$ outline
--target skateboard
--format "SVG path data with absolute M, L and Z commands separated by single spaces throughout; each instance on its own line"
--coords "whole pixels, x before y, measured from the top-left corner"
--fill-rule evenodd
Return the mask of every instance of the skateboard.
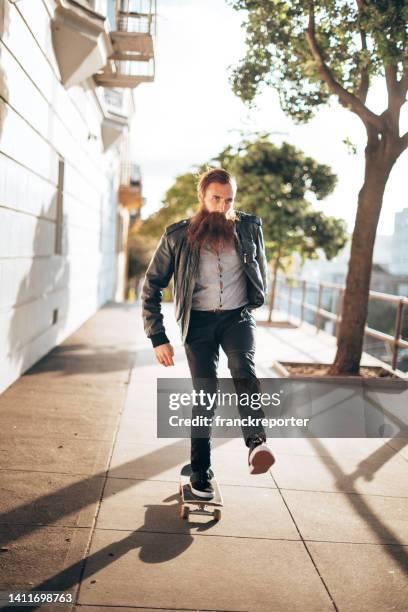
M 190 464 L 186 464 L 182 469 L 180 475 L 179 491 L 181 499 L 180 517 L 187 520 L 190 514 L 197 514 L 211 516 L 218 522 L 221 518 L 221 508 L 223 505 L 223 500 L 220 488 L 216 479 L 212 477 L 211 482 L 214 489 L 214 497 L 211 499 L 200 498 L 192 493 L 190 485 L 190 476 L 192 472 Z

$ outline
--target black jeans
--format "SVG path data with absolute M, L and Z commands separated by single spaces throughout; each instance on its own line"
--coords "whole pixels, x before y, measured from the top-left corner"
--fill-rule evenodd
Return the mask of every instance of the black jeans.
M 238 407 L 241 418 L 254 415 L 254 410 L 240 401 L 240 394 L 261 393 L 261 388 L 255 372 L 254 358 L 256 343 L 256 320 L 246 307 L 242 306 L 236 309 L 213 312 L 207 311 L 192 310 L 188 332 L 184 345 L 194 388 L 198 392 L 204 388 L 206 392 L 217 393 L 217 368 L 219 360 L 219 347 L 221 346 L 228 359 L 228 365 L 238 397 Z M 200 437 L 191 436 L 191 471 L 206 474 L 211 467 L 211 426 L 204 430 L 200 429 Z M 247 447 L 253 437 L 259 436 L 266 441 L 265 431 L 262 426 L 243 427 L 242 432 Z M 207 410 L 205 406 L 193 406 L 192 416 L 206 415 L 213 416 L 215 409 Z M 264 418 L 262 409 L 257 409 L 255 417 Z

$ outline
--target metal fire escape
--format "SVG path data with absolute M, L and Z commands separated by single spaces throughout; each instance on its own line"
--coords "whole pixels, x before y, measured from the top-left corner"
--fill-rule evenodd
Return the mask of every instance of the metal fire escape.
M 155 35 L 156 17 L 156 0 L 116 0 L 115 7 L 115 13 L 110 20 L 111 24 L 110 38 L 113 48 L 113 52 L 110 56 L 107 64 L 102 71 L 95 75 L 96 84 L 107 87 L 126 87 L 133 88 L 143 82 L 150 82 L 154 80 L 155 67 L 154 62 L 154 50 L 153 39 Z

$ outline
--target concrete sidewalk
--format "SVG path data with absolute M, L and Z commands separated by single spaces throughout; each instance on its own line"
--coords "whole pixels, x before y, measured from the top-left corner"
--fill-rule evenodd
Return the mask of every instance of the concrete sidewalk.
M 156 439 L 156 379 L 190 376 L 171 305 L 165 305 L 165 323 L 175 350 L 175 367 L 158 366 L 152 348 L 143 333 L 139 306 L 108 305 L 0 396 L 1 439 L 1 515 L 0 590 L 36 589 L 72 591 L 78 610 L 131 609 L 261 611 L 401 611 L 408 610 L 408 451 L 402 444 L 378 439 L 281 439 L 271 442 L 278 460 L 269 474 L 251 477 L 247 470 L 247 450 L 242 440 L 214 439 L 214 466 L 224 494 L 223 519 L 217 524 L 201 516 L 184 522 L 179 517 L 178 474 L 189 455 L 189 439 Z M 335 340 L 306 326 L 299 328 L 270 328 L 258 323 L 257 374 L 263 378 L 277 376 L 270 366 L 275 358 L 307 361 L 333 359 Z M 225 356 L 221 353 L 219 375 L 229 377 Z M 259 320 L 266 315 L 258 310 Z

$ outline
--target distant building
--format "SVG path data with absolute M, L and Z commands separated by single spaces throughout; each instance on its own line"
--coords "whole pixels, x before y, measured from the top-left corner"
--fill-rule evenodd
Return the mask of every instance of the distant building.
M 392 274 L 384 267 L 378 264 L 373 264 L 371 278 L 370 288 L 374 291 L 397 295 L 408 296 L 408 275 L 396 275 Z
M 401 212 L 396 213 L 394 224 L 394 231 L 391 251 L 392 255 L 390 269 L 393 274 L 408 276 L 408 208 L 404 208 Z
M 129 160 L 129 121 L 135 109 L 134 87 L 154 79 L 154 54 L 155 2 L 146 2 L 137 9 L 127 0 L 0 0 L 0 386 L 0 393 L 37 361 L 71 334 L 108 300 L 123 300 L 125 290 L 127 237 L 130 218 L 142 204 L 140 172 Z
M 391 250 L 393 242 L 393 236 L 382 235 L 378 235 L 375 242 L 370 286 L 371 290 L 381 292 L 405 296 L 408 296 L 408 272 L 407 267 L 405 273 L 391 273 L 392 261 L 392 254 Z M 331 260 L 327 260 L 323 252 L 320 252 L 318 260 L 308 260 L 301 268 L 299 263 L 295 264 L 293 273 L 311 281 L 320 282 L 330 282 L 343 285 L 345 284 L 348 268 L 350 253 L 351 242 L 349 241 L 341 253 Z M 408 235 L 406 238 L 406 246 L 408 243 Z
M 392 247 L 393 235 L 377 235 L 375 240 L 373 258 L 373 264 L 378 264 L 387 270 L 390 270 L 390 268 L 392 257 Z
M 346 277 L 349 257 L 350 255 L 350 242 L 348 242 L 340 254 L 329 261 L 322 250 L 319 253 L 318 259 L 308 260 L 301 266 L 298 256 L 294 258 L 293 274 L 312 281 L 317 281 L 342 283 Z

